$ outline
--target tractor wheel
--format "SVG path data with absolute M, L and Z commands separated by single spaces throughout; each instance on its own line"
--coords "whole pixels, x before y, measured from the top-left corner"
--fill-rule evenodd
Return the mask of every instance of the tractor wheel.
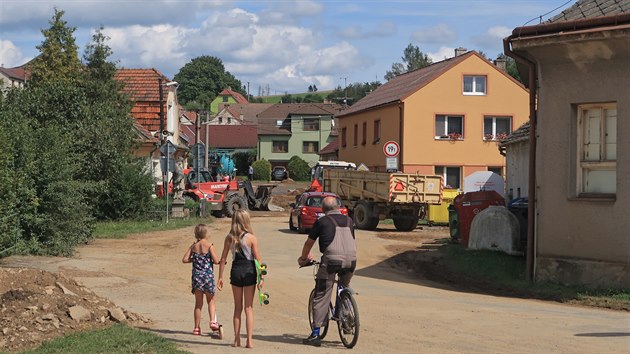
M 222 210 L 224 215 L 231 217 L 233 216 L 236 210 L 243 209 L 247 210 L 248 208 L 246 200 L 238 194 L 234 193 L 226 197 L 224 201 Z

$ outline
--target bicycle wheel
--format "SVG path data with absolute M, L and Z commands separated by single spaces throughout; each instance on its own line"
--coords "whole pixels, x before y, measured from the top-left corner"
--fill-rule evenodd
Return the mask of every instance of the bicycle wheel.
M 310 294 L 308 304 L 308 312 L 309 324 L 312 332 L 314 326 L 313 325 L 313 300 L 315 292 L 315 289 L 313 289 Z M 330 311 L 327 316 L 326 320 L 324 324 L 320 329 L 320 337 L 322 340 L 326 336 L 328 329 L 329 325 Z
M 360 323 L 359 325 L 359 316 L 358 307 L 355 300 L 349 291 L 342 291 L 339 298 L 339 302 L 337 305 L 339 308 L 339 318 L 337 322 L 339 334 L 343 345 L 347 348 L 353 348 L 356 344 L 358 340 Z

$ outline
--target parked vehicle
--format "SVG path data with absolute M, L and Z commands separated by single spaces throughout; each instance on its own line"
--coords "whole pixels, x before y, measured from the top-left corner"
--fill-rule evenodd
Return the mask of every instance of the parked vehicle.
M 271 175 L 271 179 L 281 181 L 289 178 L 287 169 L 283 166 L 275 166 L 272 171 Z
M 258 185 L 255 192 L 250 181 L 237 181 L 227 176 L 223 177 L 214 176 L 207 169 L 200 169 L 198 172 L 193 169 L 184 169 L 185 183 L 183 194 L 183 198 L 196 201 L 205 200 L 207 210 L 209 210 L 216 216 L 226 216 L 231 217 L 236 209 L 268 210 L 268 205 L 270 200 L 271 191 L 276 186 L 272 184 L 264 184 Z M 164 196 L 162 185 L 158 185 L 156 195 L 160 198 Z M 169 185 L 169 195 L 172 191 L 172 182 Z
M 324 215 L 322 208 L 322 202 L 325 197 L 331 196 L 336 198 L 342 214 L 347 215 L 349 210 L 344 205 L 341 199 L 336 194 L 319 192 L 306 192 L 296 198 L 296 203 L 291 203 L 291 208 L 289 222 L 289 228 L 294 231 L 298 231 L 303 233 L 312 228 L 316 220 Z
M 364 171 L 333 169 L 325 169 L 323 173 L 322 184 L 322 191 L 337 194 L 349 210 L 357 227 L 363 229 L 374 230 L 381 219 L 392 218 L 397 231 L 411 231 L 416 227 L 420 218 L 424 218 L 428 204 L 441 204 L 442 190 L 441 176 L 398 173 L 379 173 Z

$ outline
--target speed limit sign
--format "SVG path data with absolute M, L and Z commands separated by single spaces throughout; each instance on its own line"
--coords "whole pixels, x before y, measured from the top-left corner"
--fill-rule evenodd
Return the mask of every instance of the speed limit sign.
M 388 141 L 383 145 L 383 149 L 384 153 L 387 157 L 397 157 L 400 151 L 400 147 L 398 143 L 394 141 Z

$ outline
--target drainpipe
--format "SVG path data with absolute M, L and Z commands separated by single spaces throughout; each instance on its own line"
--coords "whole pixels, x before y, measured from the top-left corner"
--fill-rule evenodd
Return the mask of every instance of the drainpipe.
M 535 239 L 536 235 L 535 228 L 536 188 L 536 141 L 537 122 L 536 99 L 537 93 L 536 76 L 536 63 L 512 51 L 510 47 L 510 41 L 517 36 L 513 34 L 503 40 L 504 53 L 527 66 L 529 70 L 529 80 L 528 84 L 529 94 L 530 121 L 529 144 L 529 160 L 528 193 L 528 230 L 527 241 L 526 264 L 526 277 L 528 281 L 534 281 L 535 259 Z

